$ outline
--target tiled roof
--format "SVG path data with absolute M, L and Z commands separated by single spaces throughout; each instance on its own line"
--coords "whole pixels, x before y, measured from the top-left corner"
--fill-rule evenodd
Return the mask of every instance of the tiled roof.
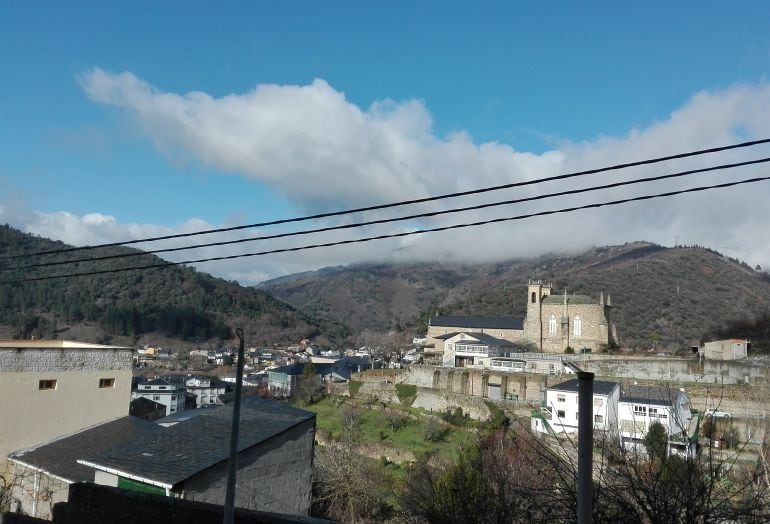
M 478 328 L 493 329 L 512 329 L 519 330 L 523 329 L 523 319 L 511 317 L 495 317 L 473 316 L 436 316 L 430 318 L 429 322 L 430 326 L 461 328 L 470 329 Z
M 609 395 L 615 387 L 619 386 L 618 382 L 595 380 L 593 382 L 593 394 Z M 552 391 L 578 392 L 579 386 L 579 380 L 576 378 L 548 387 L 548 389 Z
M 134 417 L 123 417 L 25 452 L 14 453 L 13 457 L 71 481 L 93 481 L 95 469 L 76 463 L 80 460 L 165 484 L 174 485 L 216 464 L 228 460 L 232 407 L 228 405 L 166 427 Z M 301 423 L 315 418 L 315 414 L 280 403 L 255 397 L 245 397 L 242 405 L 239 433 L 239 452 L 252 447 Z
M 621 392 L 621 401 L 630 403 L 669 406 L 673 404 L 679 394 L 679 390 L 675 388 L 648 386 L 631 385 L 623 388 Z
M 139 438 L 160 433 L 164 429 L 152 422 L 132 416 L 126 416 L 85 430 L 73 435 L 60 438 L 32 449 L 14 452 L 9 457 L 43 470 L 64 479 L 74 482 L 94 482 L 94 469 L 75 462 L 88 454 L 99 453 L 120 445 L 129 444 Z
M 482 343 L 489 346 L 510 346 L 514 344 L 510 341 L 491 336 L 484 333 L 474 332 L 461 332 L 464 334 L 472 338 L 477 340 Z M 454 344 L 466 342 L 474 342 L 468 339 L 458 341 Z M 455 333 L 456 335 L 461 333 Z
M 269 369 L 268 372 L 273 373 L 281 373 L 289 375 L 301 375 L 304 371 L 305 363 L 298 363 Z M 331 363 L 314 363 L 314 367 L 317 374 L 325 375 L 331 372 L 333 364 Z
M 141 436 L 132 442 L 82 457 L 89 462 L 145 478 L 172 485 L 179 483 L 203 470 L 227 459 L 229 454 L 230 426 L 232 415 L 232 406 L 226 406 L 221 409 L 215 410 L 166 428 L 159 434 L 152 432 Z M 283 432 L 302 422 L 315 418 L 315 414 L 280 403 L 254 397 L 242 402 L 238 447 L 242 451 Z

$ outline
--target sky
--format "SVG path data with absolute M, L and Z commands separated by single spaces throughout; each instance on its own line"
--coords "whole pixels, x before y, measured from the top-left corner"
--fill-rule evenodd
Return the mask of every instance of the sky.
M 726 2 L 629 3 L 459 2 L 164 2 L 157 5 L 109 2 L 0 2 L 0 220 L 24 231 L 82 246 L 261 222 L 498 185 L 770 136 L 770 8 L 765 2 L 744 2 L 739 9 Z M 636 241 L 708 246 L 756 265 L 770 268 L 770 181 L 752 185 L 459 230 L 345 246 L 197 264 L 198 269 L 247 285 L 291 273 L 347 263 L 428 260 L 479 262 L 579 251 L 588 247 Z M 176 261 L 245 253 L 510 216 L 764 175 L 768 168 L 760 166 L 699 175 L 672 181 L 325 234 L 197 249 L 163 255 Z M 589 177 L 334 219 L 140 245 L 151 249 L 233 239 L 499 201 L 742 160 L 770 156 L 770 145 Z

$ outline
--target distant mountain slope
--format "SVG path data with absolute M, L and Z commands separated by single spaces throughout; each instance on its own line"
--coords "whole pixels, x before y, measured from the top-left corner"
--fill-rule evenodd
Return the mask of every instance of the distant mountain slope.
M 317 332 L 317 326 L 292 307 L 259 290 L 243 287 L 182 266 L 168 268 L 0 285 L 0 335 L 7 337 L 72 338 L 84 341 L 131 343 L 139 339 L 151 341 L 155 338 L 176 339 L 191 342 L 224 339 L 231 341 L 234 336 L 233 328 L 242 326 L 249 344 L 262 344 L 297 340 Z M 16 271 L 4 271 L 0 273 L 1 280 L 157 263 L 161 260 L 152 254 L 100 262 Z M 29 235 L 6 225 L 0 227 L 0 251 L 3 257 L 66 248 L 65 244 Z M 31 257 L 0 261 L 0 268 L 10 268 L 50 261 L 83 258 L 93 252 L 77 252 L 67 254 Z M 98 251 L 100 255 L 138 252 L 127 248 L 117 247 Z
M 474 266 L 437 264 L 367 265 L 327 270 L 264 283 L 260 287 L 278 298 L 318 316 L 342 321 L 353 331 L 369 328 L 382 330 L 411 325 L 419 328 L 421 320 L 434 313 L 524 316 L 527 280 L 539 278 L 554 282 L 555 291 L 598 296 L 600 291 L 612 297 L 613 315 L 622 343 L 633 347 L 686 346 L 697 342 L 705 334 L 738 319 L 757 317 L 770 309 L 770 282 L 767 275 L 708 249 L 693 247 L 665 248 L 642 241 L 630 244 L 592 249 L 575 256 L 545 256 L 532 260 L 520 260 Z

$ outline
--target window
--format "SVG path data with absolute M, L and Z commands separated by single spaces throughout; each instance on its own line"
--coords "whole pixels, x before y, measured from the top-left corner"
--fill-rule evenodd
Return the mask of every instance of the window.
M 566 396 L 563 394 L 558 394 L 557 397 L 557 401 L 560 402 L 565 402 L 566 400 Z
M 582 335 L 582 321 L 579 316 L 576 315 L 574 319 L 573 326 L 573 336 L 577 337 L 581 337 Z
M 152 400 L 156 401 L 160 400 L 160 396 L 158 395 L 153 395 L 153 396 Z
M 532 292 L 531 295 L 531 301 L 532 303 L 536 303 L 536 292 Z
M 594 397 L 593 401 L 593 405 L 597 407 L 599 407 L 603 406 L 603 399 L 598 397 Z
M 646 406 L 634 405 L 633 407 L 633 411 L 635 416 L 646 416 L 647 412 L 647 408 Z
M 552 314 L 549 319 L 549 324 L 548 322 L 549 330 L 549 335 L 555 335 L 557 330 L 557 323 L 555 315 Z
M 159 389 L 163 390 L 167 389 L 167 386 L 159 386 Z
M 557 413 L 557 418 L 559 419 L 563 419 L 565 416 L 565 411 L 561 410 L 558 410 Z
M 667 418 L 667 414 L 665 410 L 651 407 L 649 409 L 649 416 L 655 418 Z
M 114 388 L 114 384 L 115 380 L 114 378 L 102 378 L 100 379 L 99 380 L 99 388 Z
M 45 380 L 40 380 L 39 383 L 39 390 L 55 390 L 57 386 L 57 380 L 53 379 L 49 379 Z
M 575 419 L 578 420 L 579 420 L 579 412 L 576 412 L 575 415 Z
M 603 424 L 603 415 L 598 415 L 598 414 L 594 416 L 594 422 L 598 424 Z

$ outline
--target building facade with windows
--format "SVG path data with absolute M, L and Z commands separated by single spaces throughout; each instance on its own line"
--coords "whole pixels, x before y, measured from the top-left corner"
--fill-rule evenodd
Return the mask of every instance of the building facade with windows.
M 550 387 L 546 391 L 546 404 L 545 417 L 554 432 L 576 433 L 578 429 L 578 389 L 579 383 L 578 379 L 572 379 Z M 594 380 L 593 385 L 593 426 L 595 430 L 601 430 L 617 434 L 617 426 L 620 392 L 620 386 L 617 382 Z M 540 431 L 545 430 L 540 428 L 534 428 Z
M 527 312 L 524 320 L 511 317 L 436 316 L 429 319 L 425 353 L 429 355 L 442 356 L 443 365 L 451 365 L 443 356 L 448 340 L 461 333 L 477 333 L 505 340 L 513 344 L 528 344 L 545 353 L 563 353 L 570 347 L 576 352 L 598 352 L 614 343 L 616 339 L 616 330 L 611 317 L 611 297 L 601 292 L 598 299 L 586 295 L 568 294 L 566 290 L 559 294 L 552 294 L 552 284 L 538 280 L 530 280 L 527 289 Z
M 145 398 L 166 406 L 166 416 L 185 409 L 185 398 L 186 388 L 178 386 L 169 381 L 161 379 L 156 379 L 148 382 L 138 384 L 137 389 L 131 393 L 131 399 Z
M 132 379 L 132 365 L 133 349 L 129 348 L 58 340 L 0 340 L 0 413 L 4 419 L 0 423 L 0 463 L 9 452 L 40 444 L 65 434 L 69 434 L 90 426 L 128 414 Z
M 668 436 L 668 454 L 694 454 L 696 450 L 693 440 L 697 434 L 696 428 L 698 421 L 692 414 L 689 399 L 684 391 L 676 388 L 641 386 L 634 385 L 624 388 L 619 405 L 619 420 L 621 439 L 624 446 L 641 451 L 644 447 L 643 441 L 653 423 L 658 422 L 664 427 Z

